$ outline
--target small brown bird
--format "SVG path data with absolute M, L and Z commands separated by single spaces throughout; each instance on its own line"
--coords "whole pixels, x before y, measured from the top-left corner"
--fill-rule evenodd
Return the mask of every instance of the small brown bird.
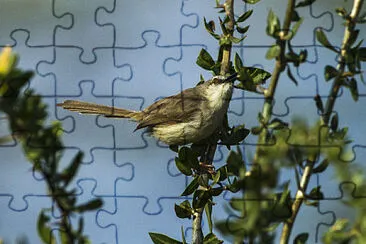
M 129 118 L 134 121 L 138 122 L 136 130 L 147 127 L 154 137 L 163 142 L 169 145 L 181 145 L 198 142 L 212 135 L 223 123 L 224 116 L 227 112 L 233 89 L 233 83 L 237 77 L 236 73 L 228 77 L 220 76 L 215 76 L 210 80 L 203 83 L 195 87 L 184 90 L 178 94 L 161 99 L 141 111 L 135 111 L 79 101 L 71 100 L 67 100 L 56 105 L 65 109 L 85 114 L 94 114 L 112 118 Z

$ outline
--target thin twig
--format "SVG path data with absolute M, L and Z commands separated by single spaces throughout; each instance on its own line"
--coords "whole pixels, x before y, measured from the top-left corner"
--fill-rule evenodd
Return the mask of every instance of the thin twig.
M 355 27 L 354 21 L 358 16 L 363 4 L 363 0 L 354 0 L 353 7 L 348 21 L 345 29 L 344 36 L 341 49 L 341 54 L 339 64 L 337 65 L 338 75 L 335 79 L 330 90 L 330 93 L 326 103 L 324 116 L 323 114 L 321 122 L 322 126 L 328 125 L 335 103 L 337 97 L 341 86 L 342 75 L 345 70 L 345 57 L 347 50 L 349 47 L 349 41 L 352 33 Z M 292 215 L 284 224 L 281 237 L 281 243 L 288 243 L 290 237 L 294 222 L 303 202 L 304 198 L 304 191 L 305 193 L 311 176 L 314 165 L 315 159 L 309 159 L 305 167 L 304 172 L 301 179 L 300 186 L 296 194 L 295 200 L 292 206 Z

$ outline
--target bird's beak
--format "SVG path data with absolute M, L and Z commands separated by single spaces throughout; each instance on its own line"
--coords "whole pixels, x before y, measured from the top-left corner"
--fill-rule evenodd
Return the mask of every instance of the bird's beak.
M 224 81 L 225 82 L 234 82 L 237 78 L 237 73 L 235 73 L 227 77 Z

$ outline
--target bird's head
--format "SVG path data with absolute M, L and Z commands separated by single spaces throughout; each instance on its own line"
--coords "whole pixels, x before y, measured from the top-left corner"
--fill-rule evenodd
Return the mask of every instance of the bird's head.
M 216 85 L 226 83 L 232 83 L 236 80 L 237 76 L 237 73 L 235 73 L 229 76 L 225 76 L 221 75 L 215 76 L 211 79 L 211 84 L 218 84 Z

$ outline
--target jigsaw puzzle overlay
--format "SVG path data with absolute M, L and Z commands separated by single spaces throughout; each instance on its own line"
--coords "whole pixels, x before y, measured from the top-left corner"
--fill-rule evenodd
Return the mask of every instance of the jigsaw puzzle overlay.
M 50 120 L 61 120 L 65 131 L 63 139 L 66 146 L 64 161 L 68 163 L 79 149 L 85 152 L 84 162 L 74 184 L 79 190 L 81 202 L 98 196 L 105 202 L 101 210 L 85 214 L 85 232 L 94 243 L 152 243 L 147 232 L 160 232 L 180 240 L 180 227 L 184 227 L 188 241 L 191 237 L 191 223 L 187 220 L 178 219 L 174 213 L 174 205 L 189 181 L 178 171 L 174 163 L 174 153 L 141 130 L 134 132 L 136 123 L 126 120 L 109 119 L 95 116 L 84 116 L 57 108 L 56 104 L 69 98 L 135 110 L 141 110 L 160 98 L 175 94 L 182 90 L 196 85 L 202 73 L 206 80 L 211 77 L 209 73 L 199 68 L 195 63 L 199 51 L 204 47 L 212 54 L 217 54 L 217 43 L 203 28 L 203 17 L 209 20 L 218 18 L 213 1 L 175 0 L 147 1 L 99 0 L 20 0 L 14 1 L 0 0 L 0 47 L 10 45 L 20 56 L 20 67 L 37 71 L 29 86 L 41 94 L 49 106 Z M 341 20 L 327 10 L 336 6 L 351 5 L 341 0 L 334 0 L 328 4 L 319 0 L 310 7 L 303 8 L 298 12 L 305 20 L 293 43 L 298 48 L 308 50 L 308 61 L 293 73 L 299 82 L 297 87 L 291 83 L 285 75 L 280 79 L 273 115 L 289 122 L 293 115 L 305 115 L 309 121 L 315 121 L 318 116 L 313 99 L 317 93 L 324 97 L 328 95 L 329 85 L 323 81 L 323 65 L 336 62 L 332 53 L 318 45 L 313 34 L 316 28 L 322 26 L 333 43 L 340 43 L 343 35 Z M 0 178 L 0 237 L 13 242 L 20 235 L 26 235 L 31 243 L 39 243 L 36 231 L 36 222 L 39 211 L 52 205 L 46 191 L 45 184 L 39 176 L 31 173 L 30 167 L 16 142 L 0 146 L 1 165 Z M 339 217 L 347 217 L 349 212 L 337 202 L 343 197 L 343 187 L 331 180 L 334 173 L 330 170 L 320 177 L 313 176 L 308 189 L 321 185 L 326 195 L 318 208 L 302 208 L 298 218 L 303 220 L 295 225 L 292 233 L 309 232 L 311 243 L 319 241 L 322 233 Z M 266 17 L 270 8 L 279 16 L 283 16 L 286 1 L 268 0 L 255 5 L 254 13 L 248 21 L 251 26 L 244 44 L 234 46 L 233 50 L 243 58 L 246 66 L 257 66 L 272 72 L 274 62 L 265 59 L 265 54 L 272 41 L 265 33 Z M 360 161 L 366 156 L 366 128 L 361 121 L 366 118 L 366 113 L 364 108 L 365 86 L 359 86 L 360 98 L 355 105 L 347 92 L 342 92 L 335 108 L 342 118 L 358 118 L 346 121 L 353 144 L 355 160 Z M 229 122 L 233 125 L 245 123 L 248 128 L 257 125 L 257 115 L 264 101 L 260 95 L 235 90 L 229 111 Z M 214 219 L 223 219 L 227 216 L 224 207 L 230 197 L 225 195 L 216 200 Z M 240 149 L 247 152 L 255 150 L 256 137 L 250 135 Z M 219 146 L 215 156 L 216 166 L 224 161 L 228 153 L 225 147 Z M 291 189 L 293 193 L 296 188 L 294 172 L 290 171 L 281 175 L 281 182 L 292 178 Z M 7 124 L 2 119 L 0 134 L 7 134 Z M 239 13 L 245 10 L 241 1 L 235 10 Z M 308 226 L 307 220 L 317 224 Z M 363 28 L 359 36 L 366 34 Z

